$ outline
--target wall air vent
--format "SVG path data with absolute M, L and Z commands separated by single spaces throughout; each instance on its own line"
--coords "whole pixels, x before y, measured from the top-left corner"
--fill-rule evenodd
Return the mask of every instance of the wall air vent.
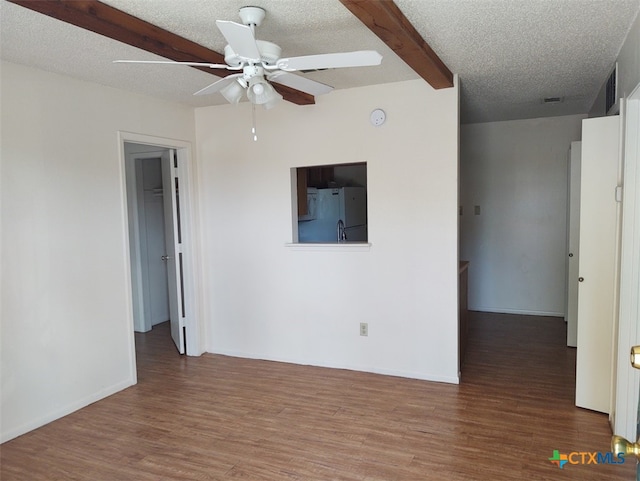
M 615 66 L 608 79 L 606 83 L 606 88 L 605 92 L 606 98 L 606 105 L 605 110 L 607 115 L 615 115 L 619 113 L 619 100 L 617 84 L 618 68 L 618 63 L 616 62 Z

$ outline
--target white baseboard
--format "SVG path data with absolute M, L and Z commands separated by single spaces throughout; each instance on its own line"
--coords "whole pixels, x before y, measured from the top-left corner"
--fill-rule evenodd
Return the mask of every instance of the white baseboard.
M 473 311 L 493 313 L 512 314 L 526 315 L 537 316 L 560 317 L 565 318 L 565 312 L 547 311 L 529 310 L 517 309 L 513 309 L 493 307 L 487 307 L 469 306 L 468 310 Z
M 217 350 L 213 351 L 207 351 L 213 354 L 218 354 L 233 357 L 288 363 L 290 364 L 305 365 L 335 369 L 341 369 L 385 375 L 435 382 L 440 382 L 450 384 L 460 384 L 459 376 L 445 376 L 419 372 L 400 370 L 385 369 L 367 366 L 341 365 L 313 360 L 298 360 L 278 358 L 228 350 Z

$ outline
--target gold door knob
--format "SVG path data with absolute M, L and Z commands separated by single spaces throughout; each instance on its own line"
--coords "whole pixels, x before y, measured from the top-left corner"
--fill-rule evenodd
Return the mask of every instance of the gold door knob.
M 637 369 L 640 369 L 640 346 L 633 346 L 631 349 L 630 357 L 631 363 L 632 366 Z
M 614 435 L 611 440 L 611 451 L 617 455 L 622 453 L 626 456 L 634 456 L 640 461 L 640 436 L 635 443 L 633 443 L 620 436 Z M 631 364 L 635 369 L 640 369 L 640 346 L 634 346 L 631 348 L 630 357 Z
M 620 436 L 612 436 L 611 443 L 611 450 L 616 456 L 623 452 L 625 458 L 629 456 L 634 456 L 638 459 L 640 459 L 640 439 L 635 443 L 633 443 Z

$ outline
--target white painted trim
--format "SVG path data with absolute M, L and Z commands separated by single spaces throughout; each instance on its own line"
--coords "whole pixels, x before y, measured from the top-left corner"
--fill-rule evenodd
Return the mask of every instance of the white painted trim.
M 292 237 L 292 244 L 297 244 L 299 239 L 298 232 L 298 219 L 297 182 L 297 168 L 290 168 L 291 194 L 291 209 L 290 213 L 291 215 Z
M 485 312 L 489 313 L 508 314 L 524 315 L 537 316 L 556 317 L 565 318 L 565 312 L 545 311 L 527 310 L 517 309 L 513 309 L 493 307 L 487 307 L 469 306 L 468 310 L 471 311 Z
M 129 257 L 129 232 L 127 218 L 127 205 L 125 167 L 126 157 L 124 151 L 125 142 L 157 146 L 163 148 L 175 149 L 178 155 L 179 175 L 181 183 L 181 206 L 182 242 L 185 247 L 183 254 L 184 266 L 184 292 L 186 312 L 186 342 L 188 355 L 198 356 L 205 352 L 202 348 L 202 319 L 199 315 L 202 311 L 197 279 L 201 277 L 196 271 L 201 263 L 196 262 L 196 258 L 199 254 L 196 231 L 196 227 L 192 220 L 197 218 L 194 199 L 196 194 L 192 177 L 194 170 L 194 164 L 192 146 L 190 142 L 122 131 L 118 131 L 118 136 L 122 184 L 125 241 L 127 254 L 126 259 L 127 285 L 127 305 L 130 318 L 130 344 L 133 372 L 136 373 L 133 313 L 133 305 L 131 283 L 131 265 Z
M 285 247 L 294 251 L 322 251 L 327 252 L 327 251 L 350 252 L 363 252 L 370 251 L 372 244 L 370 243 L 286 243 Z
M 129 376 L 133 384 L 137 384 L 137 372 L 135 348 L 134 324 L 134 309 L 140 309 L 140 304 L 136 301 L 134 302 L 132 278 L 130 241 L 129 224 L 129 212 L 127 176 L 127 162 L 124 148 L 125 140 L 122 133 L 118 131 L 117 136 L 119 159 L 119 173 L 121 180 L 121 202 L 122 214 L 121 218 L 123 223 L 121 231 L 124 234 L 122 239 L 125 256 L 124 255 L 125 289 L 125 299 L 128 329 L 126 334 L 129 347 L 129 357 L 128 361 L 129 369 Z
M 441 382 L 451 384 L 459 384 L 459 376 L 454 377 L 428 374 L 420 372 L 377 368 L 364 365 L 352 365 L 336 364 L 329 362 L 320 362 L 307 359 L 301 359 L 281 358 L 266 356 L 262 356 L 258 354 L 252 353 L 228 350 L 209 351 L 214 354 L 247 359 L 261 360 L 299 365 L 306 365 L 334 369 L 343 369 L 361 372 L 365 372 L 391 376 L 436 382 Z
M 630 440 L 635 440 L 640 384 L 640 372 L 631 368 L 629 360 L 629 353 L 631 346 L 640 344 L 640 329 L 638 325 L 640 318 L 640 223 L 637 219 L 640 215 L 640 83 L 626 100 L 625 116 L 623 209 L 622 216 L 622 239 L 621 260 L 617 366 L 615 396 L 615 416 L 613 420 L 614 434 L 620 435 Z
M 619 329 L 620 293 L 621 270 L 622 231 L 623 207 L 622 202 L 618 200 L 618 195 L 622 194 L 623 190 L 619 194 L 619 189 L 622 189 L 625 161 L 626 116 L 626 103 L 618 99 L 616 109 L 619 113 L 620 121 L 619 138 L 618 161 L 618 169 L 615 194 L 616 201 L 616 223 L 614 260 L 615 270 L 613 294 L 613 300 L 611 348 L 611 378 L 609 408 L 609 422 L 612 427 L 614 425 L 616 414 L 616 399 L 617 371 L 618 367 L 617 360 L 619 345 L 618 335 Z
M 91 394 L 91 395 L 69 404 L 61 408 L 50 412 L 45 415 L 2 433 L 0 443 L 8 441 L 61 418 L 87 406 L 103 399 L 136 384 L 136 378 L 126 380 Z
M 126 179 L 127 206 L 129 234 L 128 254 L 130 255 L 130 264 L 132 267 L 131 278 L 132 306 L 135 330 L 143 333 L 151 328 L 145 326 L 145 310 L 144 303 L 137 294 L 143 291 L 143 286 L 141 261 L 142 255 L 140 246 L 139 214 L 137 192 L 137 175 L 135 162 L 125 154 L 125 160 L 124 167 Z M 134 284 L 137 289 L 132 289 Z

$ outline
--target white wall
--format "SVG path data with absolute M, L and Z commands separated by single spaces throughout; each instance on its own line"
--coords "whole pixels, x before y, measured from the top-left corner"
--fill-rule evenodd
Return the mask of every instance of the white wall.
M 123 201 L 123 171 L 119 156 L 118 130 L 193 141 L 194 125 L 193 109 L 9 63 L 2 63 L 1 81 L 1 202 L 2 241 L 1 328 L 1 439 L 5 441 L 132 384 L 135 380 L 135 364 L 131 354 L 132 321 L 126 272 L 128 247 L 125 237 L 126 211 Z
M 469 308 L 473 310 L 563 316 L 565 308 L 565 279 L 567 158 L 570 142 L 581 139 L 581 122 L 583 115 L 463 125 L 461 129 L 461 204 L 463 208 L 460 231 L 461 243 L 461 259 L 469 260 Z M 475 205 L 480 205 L 480 215 L 474 215 Z
M 259 142 L 251 142 L 251 114 L 249 104 L 195 109 L 200 179 L 207 191 L 202 198 L 205 240 L 209 322 L 208 344 L 210 352 L 368 371 L 456 383 L 458 379 L 457 352 L 457 252 L 458 88 L 435 91 L 421 80 L 333 92 L 317 99 L 317 105 L 304 107 L 283 103 L 271 111 L 257 110 Z M 298 250 L 284 245 L 292 241 L 291 167 L 367 161 L 370 251 Z M 369 113 L 378 106 L 387 112 L 387 122 L 379 128 L 369 124 Z M 369 337 L 359 337 L 359 322 L 369 322 Z
M 618 86 L 618 93 L 620 98 L 627 98 L 632 93 L 634 89 L 640 82 L 640 12 L 636 18 L 622 46 L 617 59 L 619 71 L 617 80 Z M 605 99 L 606 79 L 603 79 L 603 85 L 589 113 L 589 117 L 597 117 L 605 115 Z

